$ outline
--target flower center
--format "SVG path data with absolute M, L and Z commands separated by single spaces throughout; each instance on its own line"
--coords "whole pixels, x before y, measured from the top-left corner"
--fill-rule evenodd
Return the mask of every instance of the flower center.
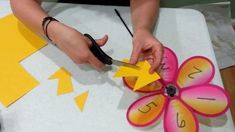
M 176 86 L 171 84 L 170 84 L 166 86 L 165 89 L 165 94 L 170 97 L 175 97 L 173 96 L 178 95 L 178 90 Z

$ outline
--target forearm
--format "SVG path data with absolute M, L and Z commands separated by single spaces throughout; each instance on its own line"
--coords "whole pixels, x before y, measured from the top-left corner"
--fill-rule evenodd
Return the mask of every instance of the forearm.
M 75 29 L 65 25 L 62 23 L 55 21 L 50 21 L 52 22 L 48 25 L 47 32 L 49 37 L 56 45 L 59 48 L 63 51 L 77 64 L 88 63 L 96 67 L 97 68 L 101 68 L 105 65 L 97 59 L 92 53 L 90 50 L 89 45 L 90 45 L 90 41 L 85 38 L 84 35 Z M 41 0 L 11 0 L 11 4 L 13 12 L 17 18 L 34 31 L 40 35 L 44 35 L 44 32 L 42 26 L 42 22 L 44 18 L 49 15 L 41 8 Z M 96 42 L 101 46 L 105 44 L 107 41 L 108 37 L 107 35 L 100 39 Z
M 159 1 L 161 0 L 131 0 L 131 9 L 132 21 L 134 33 L 138 30 L 140 29 L 143 30 L 143 29 L 146 30 L 151 31 L 155 23 L 157 16 L 158 18 L 159 6 Z
M 11 7 L 14 14 L 18 19 L 35 32 L 40 35 L 43 35 L 42 22 L 43 18 L 47 16 L 47 14 L 41 7 L 41 0 L 10 0 L 11 4 Z

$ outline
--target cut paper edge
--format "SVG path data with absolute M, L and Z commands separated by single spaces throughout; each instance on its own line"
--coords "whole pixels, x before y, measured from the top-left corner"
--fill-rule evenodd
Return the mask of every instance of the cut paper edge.
M 61 95 L 73 92 L 73 87 L 71 77 L 71 73 L 64 68 L 63 67 L 58 70 L 52 75 L 47 79 L 51 79 L 49 80 L 54 79 L 58 79 L 58 82 L 57 95 Z
M 76 104 L 80 110 L 82 112 L 83 112 L 85 104 L 86 104 L 87 99 L 89 92 L 90 91 L 87 91 L 79 95 L 74 98 Z
M 142 61 L 144 62 L 138 62 L 136 65 L 140 67 L 140 69 L 136 69 L 123 66 L 120 66 L 114 76 L 115 77 L 138 77 L 138 78 L 135 85 L 133 90 L 135 91 L 139 89 L 140 89 L 148 84 L 149 84 L 161 78 L 160 77 L 155 71 L 153 74 L 148 73 L 151 66 L 150 65 L 147 61 Z M 122 61 L 126 62 L 130 62 L 126 59 Z
M 12 71 L 8 72 L 8 70 L 1 71 L 1 75 L 0 80 L 1 84 L 0 91 L 0 102 L 6 107 L 8 107 L 14 103 L 22 97 L 29 92 L 38 85 L 39 85 L 39 82 L 32 77 L 19 63 L 13 65 L 13 63 L 8 64 L 6 63 L 7 64 L 2 64 L 5 65 Z M 3 86 L 5 87 L 2 87 Z
M 151 83 L 150 83 L 143 87 L 135 91 L 138 92 L 147 93 L 156 92 L 162 90 L 163 86 L 163 84 L 158 80 L 156 81 L 155 81 Z M 124 77 L 122 78 L 125 86 L 131 90 L 135 89 L 134 88 L 134 86 L 136 82 L 137 78 L 135 77 Z
M 4 17 L 0 19 L 0 27 L 1 31 L 0 35 L 3 36 L 0 38 L 0 42 L 3 43 L 12 43 L 10 44 L 1 45 L 0 51 L 0 57 L 3 57 L 8 58 L 17 62 L 19 62 L 23 60 L 42 48 L 47 45 L 47 42 L 43 40 L 43 39 L 39 37 L 29 29 L 22 23 L 12 14 L 9 15 Z
M 154 76 L 153 74 L 151 78 L 145 78 L 144 76 L 140 76 L 137 81 L 135 85 L 133 90 L 135 91 L 142 88 L 143 87 L 153 82 L 158 80 L 159 78 L 160 80 L 160 76 L 156 74 L 154 74 Z M 143 79 L 140 79 L 141 78 Z
M 114 78 L 123 77 L 123 76 L 127 77 L 131 77 L 138 76 L 138 69 L 133 68 L 124 66 L 119 66 L 119 67 L 115 74 L 114 73 Z M 130 61 L 127 59 L 123 59 L 123 63 L 124 62 L 128 63 Z M 139 66 L 138 62 L 136 65 Z M 129 72 L 126 72 L 127 71 Z
M 0 66 L 1 71 L 0 88 L 0 101 L 5 107 L 9 107 L 10 105 L 18 100 L 37 86 L 40 83 L 22 67 L 19 63 L 21 61 L 28 57 L 34 53 L 39 50 L 47 44 L 45 41 L 32 32 L 25 26 L 12 14 L 11 14 L 0 19 L 0 30 L 1 28 L 0 36 L 1 34 L 0 41 L 2 43 L 6 43 L 0 45 L 0 58 L 2 58 L 2 62 Z
M 71 77 L 71 73 L 68 71 L 63 67 L 62 67 L 58 70 L 47 79 L 51 79 L 49 80 L 53 79 L 64 78 Z

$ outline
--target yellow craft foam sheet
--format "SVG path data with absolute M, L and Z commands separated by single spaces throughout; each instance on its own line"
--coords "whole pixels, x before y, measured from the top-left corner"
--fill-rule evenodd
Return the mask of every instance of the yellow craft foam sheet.
M 32 77 L 19 63 L 21 61 L 40 49 L 46 45 L 46 42 L 40 38 L 36 35 L 20 22 L 12 14 L 0 19 L 0 57 L 1 61 L 0 66 L 0 101 L 3 105 L 7 107 L 9 106 L 20 98 L 38 85 L 40 83 Z

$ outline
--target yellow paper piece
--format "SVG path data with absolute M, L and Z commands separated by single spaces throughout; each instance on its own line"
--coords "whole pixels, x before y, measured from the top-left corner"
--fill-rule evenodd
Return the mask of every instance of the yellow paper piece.
M 87 91 L 83 93 L 74 98 L 75 102 L 80 110 L 82 112 L 84 108 L 85 104 L 86 103 L 89 91 Z
M 4 106 L 8 107 L 39 84 L 40 83 L 36 80 L 18 63 L 41 48 L 47 43 L 37 36 L 16 19 L 12 14 L 1 19 L 0 20 L 0 56 L 1 60 L 0 69 L 0 101 Z
M 133 91 L 134 89 L 134 91 L 139 89 L 145 86 L 150 83 L 159 79 L 160 79 L 160 77 L 156 72 L 152 74 L 149 73 L 149 70 L 151 66 L 150 65 L 147 61 L 142 61 L 144 62 L 137 62 L 139 63 L 135 64 L 141 68 L 138 69 L 122 66 L 121 65 L 115 74 L 114 77 L 136 77 L 138 78 L 135 85 Z M 128 62 L 128 60 L 123 60 L 126 62 Z
M 138 76 L 139 72 L 138 73 L 138 69 L 131 68 L 123 66 L 120 66 L 118 70 L 115 74 L 114 77 L 125 77 L 123 76 L 128 77 L 134 77 Z M 124 59 L 123 62 L 127 62 L 128 64 L 129 60 L 125 59 Z M 140 62 L 136 65 L 139 66 L 141 62 Z
M 73 92 L 73 87 L 71 78 L 71 74 L 64 68 L 60 68 L 59 70 L 52 75 L 49 79 L 58 79 L 59 82 L 57 91 L 57 95 L 62 95 L 68 93 Z
M 7 107 L 16 101 L 21 97 L 27 93 L 39 84 L 36 80 L 23 69 L 21 65 L 13 62 L 10 62 L 8 63 L 5 62 L 0 65 L 0 102 L 6 107 Z
M 36 35 L 30 30 L 26 27 L 13 16 L 15 15 L 10 15 L 0 19 L 0 41 L 1 45 L 0 52 L 0 58 L 3 59 L 1 58 L 12 59 L 10 60 L 14 59 L 14 61 L 18 62 L 24 59 L 33 53 L 41 48 L 46 45 L 46 42 L 42 39 L 40 38 Z

